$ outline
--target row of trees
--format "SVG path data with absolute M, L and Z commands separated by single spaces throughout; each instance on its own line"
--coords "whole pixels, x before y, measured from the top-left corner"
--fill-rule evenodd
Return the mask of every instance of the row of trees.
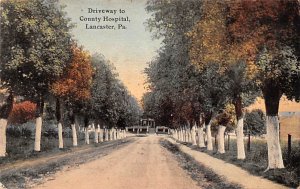
M 136 123 L 141 111 L 136 100 L 129 92 L 119 79 L 112 64 L 101 55 L 97 54 L 91 55 L 76 43 L 72 38 L 70 30 L 74 27 L 66 16 L 62 6 L 60 6 L 57 0 L 38 0 L 20 1 L 9 0 L 1 2 L 1 22 L 0 31 L 1 35 L 0 42 L 0 89 L 4 101 L 1 105 L 0 116 L 0 156 L 5 156 L 6 150 L 6 130 L 8 117 L 12 111 L 15 98 L 32 101 L 35 105 L 35 115 L 36 123 L 35 142 L 34 151 L 40 151 L 40 147 L 43 113 L 46 105 L 56 102 L 56 116 L 59 134 L 59 147 L 63 149 L 62 134 L 63 123 L 65 119 L 69 119 L 73 130 L 75 130 L 76 117 L 83 117 L 86 128 L 92 121 L 97 125 L 109 127 L 126 127 L 124 126 Z
M 250 0 L 240 1 L 194 1 L 186 0 L 156 1 L 148 1 L 147 9 L 152 15 L 147 24 L 154 37 L 163 38 L 163 46 L 154 60 L 149 63 L 149 67 L 145 69 L 148 80 L 149 91 L 143 97 L 143 106 L 147 115 L 152 117 L 162 124 L 171 125 L 178 128 L 183 125 L 190 127 L 196 123 L 200 130 L 206 129 L 207 141 L 207 149 L 212 151 L 211 125 L 214 121 L 218 127 L 229 127 L 235 125 L 237 137 L 237 159 L 245 159 L 243 132 L 245 108 L 252 103 L 259 95 L 265 99 L 266 113 L 266 124 L 268 147 L 268 169 L 284 168 L 279 140 L 279 130 L 278 111 L 280 98 L 285 94 L 289 99 L 300 100 L 300 64 L 299 60 L 300 46 L 300 29 L 299 1 L 295 0 L 285 1 Z M 232 123 L 232 116 L 236 117 Z

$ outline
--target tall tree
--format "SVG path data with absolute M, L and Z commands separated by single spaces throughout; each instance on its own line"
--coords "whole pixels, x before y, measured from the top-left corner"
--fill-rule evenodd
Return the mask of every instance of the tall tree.
M 1 66 L 1 78 L 16 94 L 21 95 L 37 104 L 36 119 L 36 130 L 34 150 L 40 151 L 41 130 L 42 126 L 42 119 L 45 97 L 49 91 L 51 85 L 63 72 L 64 67 L 68 64 L 71 52 L 70 47 L 71 40 L 69 19 L 66 19 L 63 9 L 56 0 L 39 0 L 19 1 L 10 0 L 1 2 L 1 52 L 0 58 Z
M 254 1 L 240 1 L 230 4 L 229 13 L 229 30 L 232 41 L 240 48 L 236 48 L 236 52 L 243 56 L 252 66 L 253 75 L 257 75 L 259 85 L 262 91 L 265 100 L 266 112 L 267 116 L 266 120 L 268 147 L 268 169 L 284 168 L 282 157 L 281 149 L 279 141 L 279 130 L 278 111 L 280 98 L 284 94 L 289 94 L 293 84 L 293 80 L 298 78 L 294 75 L 299 75 L 300 68 L 298 67 L 299 63 L 298 52 L 296 51 L 299 47 L 299 16 L 299 1 L 295 0 L 287 1 L 268 1 L 264 0 Z
M 83 50 L 82 47 L 77 47 L 75 43 L 72 47 L 72 57 L 69 66 L 65 68 L 64 74 L 56 81 L 52 84 L 51 89 L 52 93 L 57 97 L 56 105 L 57 109 L 56 115 L 58 123 L 59 133 L 59 148 L 63 148 L 62 128 L 63 116 L 64 113 L 63 106 L 66 106 L 71 121 L 71 125 L 73 136 L 73 146 L 77 146 L 77 139 L 75 121 L 75 114 L 79 112 L 78 104 L 82 104 L 83 102 L 88 101 L 91 97 L 91 91 L 93 72 L 93 68 L 91 62 L 91 58 L 88 52 Z

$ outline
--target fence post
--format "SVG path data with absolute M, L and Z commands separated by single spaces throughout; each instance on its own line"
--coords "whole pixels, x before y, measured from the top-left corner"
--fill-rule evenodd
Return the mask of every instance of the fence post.
M 291 141 L 292 135 L 288 134 L 288 159 L 290 162 L 291 152 Z
M 215 148 L 217 149 L 218 148 L 217 143 L 217 134 L 215 134 Z
M 251 143 L 251 139 L 250 132 L 248 134 L 248 138 L 247 149 L 249 153 L 250 151 Z
M 228 149 L 227 150 L 231 149 L 230 148 L 230 136 L 231 135 L 227 134 L 228 144 Z

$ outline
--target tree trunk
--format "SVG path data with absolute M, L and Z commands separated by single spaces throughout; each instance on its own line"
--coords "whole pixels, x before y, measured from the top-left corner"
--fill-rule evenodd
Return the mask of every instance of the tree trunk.
M 267 116 L 266 119 L 267 135 L 268 155 L 268 169 L 284 168 L 283 160 L 282 157 L 282 153 L 279 138 L 279 123 L 278 116 Z
M 268 166 L 267 170 L 270 169 L 284 168 L 283 160 L 279 138 L 279 122 L 278 118 L 279 102 L 282 95 L 280 88 L 274 81 L 267 81 L 270 83 L 265 83 L 265 87 L 263 88 L 263 92 L 265 100 L 266 114 L 267 139 L 268 153 Z
M 95 143 L 99 143 L 99 139 L 98 134 L 99 126 L 95 126 L 97 127 L 96 129 L 94 125 L 94 141 Z
M 73 145 L 74 147 L 78 146 L 77 139 L 77 133 L 75 123 L 73 123 L 72 125 L 71 123 L 72 131 Z
M 7 126 L 8 118 L 13 108 L 13 104 L 14 98 L 12 92 L 10 92 L 8 97 L 7 97 L 6 101 L 0 108 L 0 157 L 2 157 L 6 156 L 6 130 Z
M 197 145 L 196 138 L 196 124 L 192 127 L 191 131 L 192 145 L 196 145 L 195 146 Z
M 0 157 L 2 157 L 6 156 L 6 133 L 7 123 L 7 119 L 1 118 L 0 121 Z
M 213 119 L 213 117 L 214 117 L 212 112 L 211 111 L 209 112 L 205 112 L 204 117 L 204 122 L 206 126 L 206 133 L 207 145 L 207 149 L 208 151 L 212 151 L 213 150 L 213 146 L 211 132 L 211 123 Z
M 63 130 L 62 124 L 63 116 L 63 110 L 61 102 L 59 98 L 57 98 L 56 101 L 56 116 L 58 123 L 58 132 L 59 144 L 59 148 L 62 149 L 63 147 L 63 132 L 62 134 Z
M 35 136 L 35 140 L 34 151 L 35 151 L 39 152 L 41 149 L 41 139 L 42 123 L 42 118 L 44 106 L 44 103 L 42 99 L 38 102 L 37 101 L 36 118 L 36 122 L 35 126 L 36 124 Z
M 178 138 L 180 139 L 178 139 L 181 143 L 182 139 L 181 132 L 181 127 L 178 132 Z
M 207 141 L 207 149 L 208 151 L 212 151 L 213 150 L 213 146 L 211 132 L 211 122 L 208 122 L 210 123 L 206 125 L 206 129 Z
M 63 149 L 63 132 L 62 123 L 59 122 L 58 125 L 58 129 L 59 143 L 59 148 L 62 149 Z
M 198 146 L 201 148 L 205 147 L 204 136 L 203 127 L 199 127 L 198 130 Z
M 222 154 L 225 153 L 225 148 L 224 135 L 226 127 L 221 125 L 218 127 L 218 152 Z
M 108 129 L 105 129 L 105 141 L 108 141 Z
M 188 142 L 188 132 L 186 126 L 184 129 L 184 142 Z
M 245 159 L 246 156 L 245 155 L 244 138 L 243 130 L 244 122 L 244 117 L 242 117 L 244 116 L 240 117 L 237 121 L 236 136 L 237 134 L 237 159 Z
M 88 127 L 86 127 L 85 130 L 85 143 L 88 144 L 89 144 L 89 134 Z
M 41 138 L 42 122 L 42 116 L 38 117 L 36 119 L 36 123 L 35 138 L 35 142 L 34 151 L 40 152 L 38 151 L 40 151 L 41 143 Z
M 102 130 L 100 126 L 99 125 L 100 130 L 99 128 L 99 142 L 103 142 L 103 128 Z
M 113 129 L 114 128 L 110 129 L 110 141 L 114 140 Z
M 242 98 L 241 96 L 237 96 L 234 102 L 236 116 L 237 118 L 237 125 L 236 129 L 237 141 L 237 159 L 245 159 L 246 155 L 245 156 L 244 138 L 243 130 L 244 124 L 244 113 L 242 105 Z

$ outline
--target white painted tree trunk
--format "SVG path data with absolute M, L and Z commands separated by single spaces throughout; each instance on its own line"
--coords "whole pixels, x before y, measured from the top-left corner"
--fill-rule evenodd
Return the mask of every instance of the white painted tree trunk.
M 7 123 L 7 119 L 5 119 L 1 118 L 0 121 L 0 157 L 5 157 L 6 155 L 6 133 Z
M 41 147 L 41 139 L 42 123 L 42 117 L 40 116 L 41 117 L 37 117 L 36 120 L 36 125 L 35 136 L 35 140 L 34 151 L 35 151 L 39 152 Z
M 213 149 L 212 139 L 211 132 L 211 123 L 210 121 L 208 125 L 206 125 L 207 142 L 207 150 L 212 151 Z
M 108 129 L 105 129 L 105 141 L 108 141 Z
M 198 146 L 201 148 L 205 147 L 204 136 L 203 127 L 199 127 L 198 130 Z
M 75 124 L 73 124 L 71 125 L 72 131 L 73 145 L 74 147 L 78 146 L 77 139 L 77 133 Z
M 100 128 L 99 131 L 99 142 L 103 142 L 103 129 Z
M 62 149 L 64 148 L 63 141 L 63 131 L 62 124 L 60 121 L 58 124 L 58 132 L 59 144 L 59 148 Z
M 218 152 L 222 154 L 225 153 L 225 149 L 224 136 L 225 131 L 226 127 L 221 125 L 218 127 Z
M 89 144 L 89 135 L 88 128 L 85 128 L 85 143 L 88 144 Z
M 113 130 L 111 128 L 109 131 L 110 138 L 109 136 L 110 141 L 114 140 L 113 139 Z
M 94 141 L 95 143 L 99 143 L 99 136 L 98 138 L 99 130 L 99 126 L 95 126 L 97 127 L 94 129 Z
M 191 133 L 192 145 L 196 145 L 195 146 L 197 145 L 196 138 L 196 125 L 194 125 L 191 130 Z
M 267 116 L 266 119 L 267 135 L 268 155 L 268 169 L 284 168 L 283 160 L 282 157 L 282 153 L 279 138 L 279 123 L 278 116 Z
M 245 155 L 244 138 L 243 130 L 244 122 L 244 118 L 242 117 L 238 119 L 237 122 L 236 134 L 237 136 L 237 159 L 245 159 L 246 155 Z
M 115 140 L 115 129 L 111 129 L 110 136 L 111 140 Z
M 123 139 L 123 135 L 122 132 L 123 132 L 121 128 L 119 131 L 119 139 Z

